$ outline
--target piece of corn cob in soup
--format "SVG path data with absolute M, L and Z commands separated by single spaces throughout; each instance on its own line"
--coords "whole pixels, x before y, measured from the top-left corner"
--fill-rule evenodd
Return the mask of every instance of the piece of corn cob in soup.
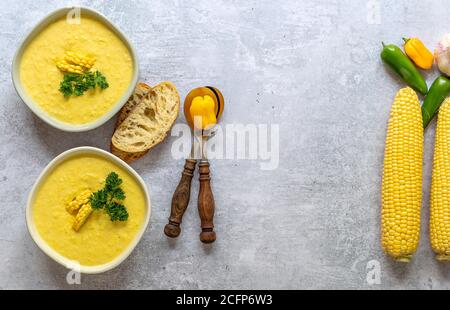
M 422 171 L 423 149 L 423 123 L 420 103 L 416 93 L 409 87 L 400 90 L 396 96 L 391 111 L 386 140 L 382 186 L 382 246 L 384 251 L 395 260 L 408 263 L 418 247 L 420 232 L 420 218 L 422 199 Z
M 448 97 L 444 102 L 439 111 L 437 125 L 435 141 L 435 146 L 433 162 L 432 182 L 430 198 L 430 239 L 432 248 L 436 255 L 436 259 L 443 261 L 450 261 L 450 156 L 450 100 Z
M 82 74 L 86 71 L 92 68 L 95 62 L 95 58 L 90 56 L 86 56 L 75 52 L 66 51 L 64 59 L 60 60 L 56 60 L 56 65 L 58 69 L 64 72 L 76 74 Z
M 88 204 L 83 205 L 78 212 L 75 218 L 75 220 L 72 227 L 75 231 L 79 231 L 81 227 L 82 227 L 93 211 L 92 207 L 91 207 L 90 203 L 86 203 Z
M 80 53 L 70 51 L 66 51 L 65 55 L 64 60 L 68 63 L 80 66 L 86 69 L 87 70 L 92 68 L 96 61 L 95 57 L 80 54 Z
M 92 191 L 88 190 L 84 190 L 70 201 L 66 206 L 66 210 L 71 214 L 76 214 L 81 207 L 89 202 L 89 199 L 92 194 Z

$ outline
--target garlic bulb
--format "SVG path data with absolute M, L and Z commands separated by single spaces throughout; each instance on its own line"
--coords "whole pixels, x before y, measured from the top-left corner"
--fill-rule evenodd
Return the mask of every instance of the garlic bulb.
M 448 76 L 450 76 L 450 34 L 446 34 L 438 44 L 438 45 L 435 51 L 435 58 L 437 62 L 438 67 L 440 71 Z

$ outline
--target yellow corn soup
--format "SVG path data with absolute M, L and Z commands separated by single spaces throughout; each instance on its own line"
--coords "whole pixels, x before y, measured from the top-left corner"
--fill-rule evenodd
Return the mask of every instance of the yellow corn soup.
M 100 21 L 84 16 L 79 24 L 70 24 L 63 18 L 49 25 L 31 41 L 25 49 L 20 64 L 20 79 L 27 93 L 46 113 L 60 121 L 71 124 L 86 124 L 99 118 L 109 111 L 125 93 L 132 79 L 133 71 L 133 62 L 131 54 L 127 46 L 113 31 Z M 64 75 L 56 66 L 55 61 L 64 58 L 65 52 L 76 52 L 82 55 L 94 56 L 96 60 L 92 72 L 98 70 L 106 77 L 109 87 L 103 90 L 98 89 L 86 91 L 82 96 L 72 96 L 67 98 L 58 90 Z
M 94 266 L 110 262 L 124 251 L 134 239 L 144 223 L 146 212 L 146 204 L 145 195 L 139 183 L 125 170 L 111 161 L 95 155 L 80 155 L 68 159 L 54 168 L 42 183 L 36 194 L 33 207 L 33 219 L 38 232 L 48 245 L 63 256 L 86 266 Z M 108 214 L 103 210 L 94 210 L 85 223 L 77 233 L 72 227 L 75 217 L 66 211 L 66 205 L 78 194 L 88 189 L 94 192 L 103 187 L 106 176 L 112 171 L 116 172 L 123 181 L 121 188 L 125 191 L 126 197 L 123 202 L 129 214 L 128 220 L 122 222 L 118 221 L 112 222 Z

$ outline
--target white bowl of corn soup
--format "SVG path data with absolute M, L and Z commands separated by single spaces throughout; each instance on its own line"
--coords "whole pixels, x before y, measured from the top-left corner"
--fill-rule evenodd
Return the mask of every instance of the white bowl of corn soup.
M 122 32 L 105 17 L 96 11 L 85 7 L 60 9 L 50 14 L 37 25 L 24 40 L 15 55 L 12 68 L 12 79 L 17 92 L 30 109 L 40 118 L 52 126 L 65 131 L 77 132 L 90 130 L 102 125 L 118 112 L 133 92 L 138 78 L 138 64 L 134 48 Z
M 67 268 L 90 274 L 105 272 L 117 266 L 128 257 L 142 237 L 148 224 L 151 212 L 151 205 L 148 190 L 143 180 L 129 165 L 106 151 L 92 147 L 78 147 L 62 153 L 49 163 L 38 178 L 29 194 L 26 211 L 26 220 L 29 232 L 39 248 L 51 258 Z

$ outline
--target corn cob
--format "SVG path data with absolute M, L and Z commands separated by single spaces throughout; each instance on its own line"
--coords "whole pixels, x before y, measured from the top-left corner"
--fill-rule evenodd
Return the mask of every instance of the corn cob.
M 86 71 L 92 68 L 96 60 L 95 58 L 90 56 L 82 55 L 78 53 L 67 51 L 63 60 L 56 60 L 56 65 L 58 69 L 64 72 L 72 73 L 77 74 L 82 74 Z
M 73 224 L 73 229 L 78 232 L 81 227 L 86 221 L 90 215 L 93 211 L 92 207 L 91 207 L 90 203 L 87 203 L 82 206 L 78 212 L 75 218 L 75 220 Z
M 89 190 L 85 190 L 79 194 L 71 201 L 66 205 L 66 209 L 69 213 L 74 214 L 76 214 L 81 207 L 89 202 L 89 199 L 92 194 L 93 193 Z
M 86 71 L 87 70 L 92 68 L 96 60 L 94 57 L 92 57 L 69 51 L 66 51 L 64 59 L 67 63 L 83 67 Z
M 422 195 L 423 125 L 420 103 L 416 94 L 411 88 L 404 88 L 398 92 L 392 107 L 390 117 L 387 134 L 382 182 L 382 246 L 384 251 L 395 260 L 408 263 L 418 247 L 420 231 L 420 219 Z
M 64 60 L 57 60 L 56 63 L 57 68 L 61 71 L 64 72 L 72 73 L 77 74 L 83 74 L 84 72 L 84 68 L 81 66 L 69 63 Z
M 446 99 L 441 107 L 439 111 L 438 118 L 435 141 L 435 149 L 434 153 L 432 181 L 430 198 L 430 239 L 432 248 L 436 255 L 436 259 L 442 261 L 450 261 L 450 170 L 450 159 L 449 157 L 450 147 L 449 143 L 450 139 L 450 99 Z

